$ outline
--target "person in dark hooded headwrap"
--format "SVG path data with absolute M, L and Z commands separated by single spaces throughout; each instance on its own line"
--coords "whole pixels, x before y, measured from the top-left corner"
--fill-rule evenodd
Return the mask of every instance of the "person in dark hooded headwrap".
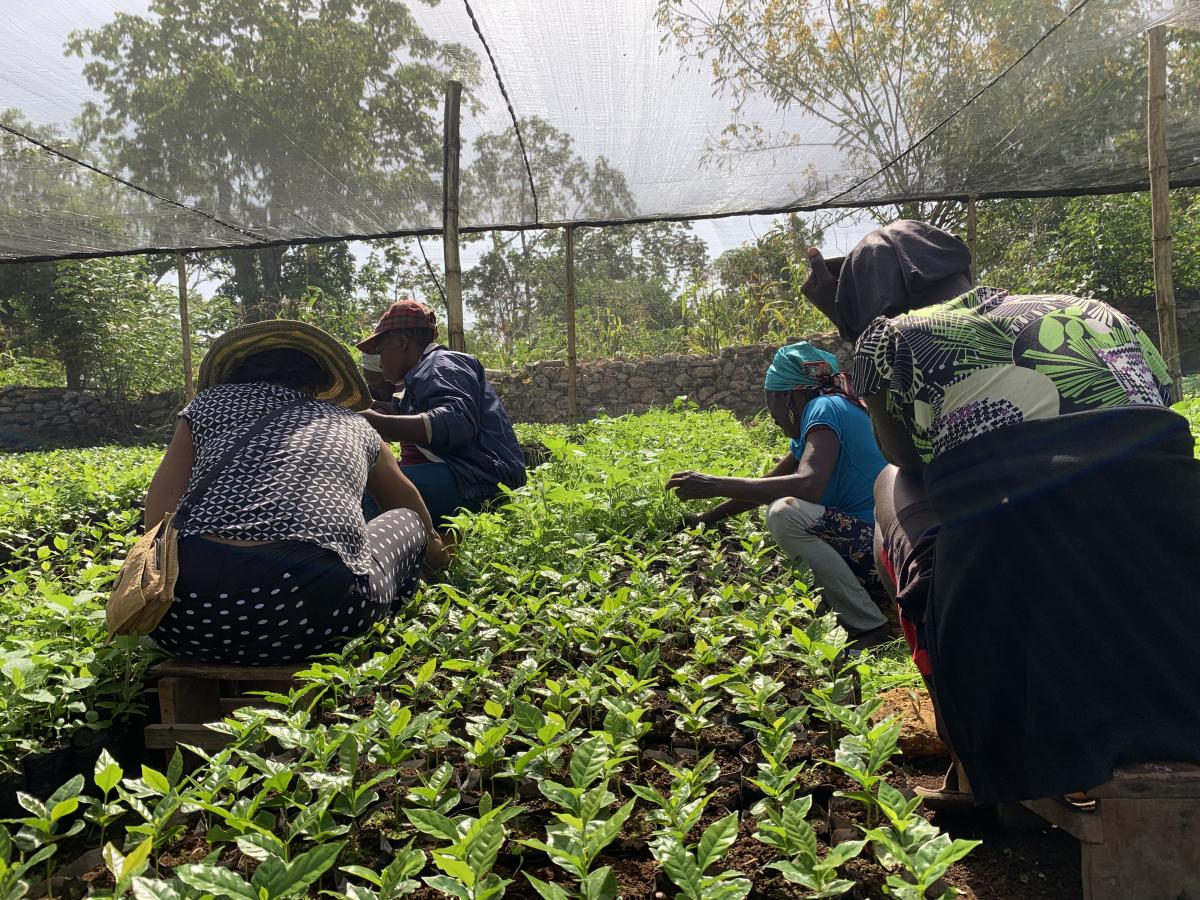
M 807 251 L 812 271 L 801 290 L 855 344 L 854 383 L 869 409 L 877 439 L 890 464 L 875 483 L 878 564 L 896 594 L 918 667 L 929 679 L 941 723 L 962 764 L 958 784 L 948 775 L 947 790 L 971 788 L 978 802 L 1028 799 L 1086 790 L 1109 780 L 1119 764 L 1155 759 L 1200 762 L 1200 660 L 1190 647 L 1200 629 L 1200 553 L 1200 469 L 1186 421 L 1163 406 L 1171 390 L 1167 367 L 1149 339 L 1126 315 L 1099 301 L 1067 296 L 1019 296 L 971 284 L 969 250 L 959 239 L 924 222 L 898 221 L 868 234 L 844 260 L 825 261 L 815 248 Z

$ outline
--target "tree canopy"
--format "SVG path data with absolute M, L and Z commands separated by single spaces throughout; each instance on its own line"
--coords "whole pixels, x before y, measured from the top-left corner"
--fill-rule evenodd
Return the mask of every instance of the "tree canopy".
M 445 78 L 473 71 L 473 57 L 461 47 L 437 44 L 423 33 L 404 4 L 379 0 L 152 0 L 146 16 L 117 12 L 110 24 L 71 35 L 68 49 L 85 60 L 83 73 L 105 103 L 88 103 L 79 119 L 82 142 L 101 158 L 144 185 L 202 209 L 265 240 L 283 232 L 320 234 L 394 230 L 441 203 L 426 189 L 441 166 L 440 102 Z M 231 293 L 250 320 L 276 315 L 284 294 L 284 247 L 223 253 L 229 268 Z

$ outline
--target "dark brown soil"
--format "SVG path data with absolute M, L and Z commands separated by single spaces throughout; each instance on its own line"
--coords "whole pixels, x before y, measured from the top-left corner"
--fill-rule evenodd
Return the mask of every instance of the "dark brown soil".
M 947 879 L 967 900 L 1082 900 L 1079 846 L 1075 839 L 1058 829 L 1049 827 L 1038 831 L 1014 831 L 1001 828 L 992 810 L 981 810 L 965 816 L 940 815 L 932 820 L 955 838 L 979 839 L 984 842 L 964 860 L 950 868 Z
M 980 808 L 964 813 L 928 813 L 930 820 L 954 838 L 983 841 L 967 858 L 951 867 L 946 878 L 966 900 L 1082 900 L 1079 844 L 1062 830 L 1048 826 L 1034 830 L 1018 830 L 1002 827 L 993 808 Z M 940 787 L 948 764 L 948 760 L 927 760 L 904 766 L 909 786 Z

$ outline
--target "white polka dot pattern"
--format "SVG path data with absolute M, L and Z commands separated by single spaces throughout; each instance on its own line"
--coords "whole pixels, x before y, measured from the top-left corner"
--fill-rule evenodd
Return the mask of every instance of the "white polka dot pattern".
M 378 517 L 366 525 L 370 573 L 353 577 L 334 559 L 333 564 L 306 553 L 308 561 L 256 564 L 246 558 L 247 548 L 233 548 L 214 544 L 203 548 L 207 562 L 201 573 L 181 570 L 179 594 L 152 636 L 162 649 L 179 659 L 202 662 L 265 665 L 298 661 L 337 649 L 347 639 L 364 632 L 372 623 L 386 619 L 414 596 L 419 584 L 418 573 L 426 551 L 426 534 L 418 516 L 410 510 L 393 510 Z M 299 581 L 300 599 L 290 592 L 288 604 L 252 604 L 260 613 L 253 619 L 240 613 L 248 597 L 272 593 L 276 585 Z M 224 564 L 222 554 L 231 554 L 241 561 L 236 564 Z M 193 557 L 189 541 L 180 557 L 185 562 Z M 192 590 L 193 583 L 212 585 L 208 589 Z M 218 596 L 215 604 L 206 596 Z

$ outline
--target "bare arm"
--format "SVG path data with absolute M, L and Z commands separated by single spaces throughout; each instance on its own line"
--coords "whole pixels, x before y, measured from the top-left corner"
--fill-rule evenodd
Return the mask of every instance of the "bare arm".
M 430 437 L 425 417 L 418 415 L 399 415 L 382 413 L 371 409 L 361 413 L 386 442 L 407 442 L 421 444 L 429 444 Z
M 742 504 L 746 509 L 760 506 L 785 497 L 792 497 L 818 502 L 829 482 L 840 454 L 840 443 L 833 429 L 817 426 L 808 431 L 803 457 L 798 462 L 792 474 L 774 474 L 761 478 L 732 478 L 712 476 L 691 472 L 677 473 L 668 483 L 668 488 L 676 490 L 681 499 L 700 499 L 714 497 L 727 497 Z M 777 470 L 785 463 L 781 460 Z
M 754 501 L 744 500 L 728 500 L 699 515 L 695 518 L 701 523 L 711 525 L 733 516 L 739 515 L 761 505 Z M 792 474 L 796 472 L 799 463 L 791 452 L 782 456 L 773 468 L 764 477 L 773 478 Z
M 383 512 L 395 509 L 410 509 L 417 513 L 429 534 L 435 534 L 434 523 L 421 495 L 414 485 L 403 473 L 390 446 L 381 440 L 378 458 L 368 475 L 367 490 Z
M 449 564 L 449 556 L 435 527 L 427 507 L 419 491 L 403 473 L 390 446 L 382 440 L 378 458 L 368 475 L 367 490 L 383 512 L 395 509 L 410 509 L 416 513 L 424 525 L 428 539 L 426 561 L 432 567 L 441 568 Z
M 870 413 L 873 430 L 877 444 L 886 460 L 904 472 L 918 474 L 923 471 L 924 464 L 906 428 L 887 412 L 885 395 L 877 394 L 864 399 Z
M 194 461 L 194 448 L 189 425 L 186 419 L 181 418 L 177 422 L 171 441 L 150 483 L 145 500 L 144 526 L 146 531 L 156 528 L 164 517 L 175 510 L 189 483 Z

